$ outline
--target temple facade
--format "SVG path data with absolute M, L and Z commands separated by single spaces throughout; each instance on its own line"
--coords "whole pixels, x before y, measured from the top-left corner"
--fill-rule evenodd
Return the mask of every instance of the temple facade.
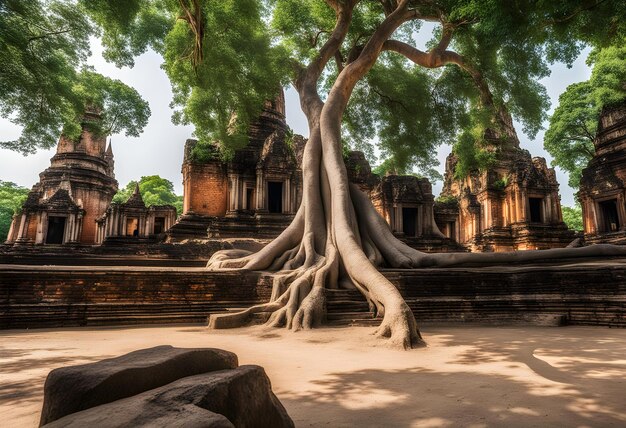
M 435 220 L 434 204 L 435 199 L 432 193 L 432 186 L 427 178 L 408 175 L 387 175 L 380 177 L 372 173 L 370 165 L 362 152 L 352 151 L 345 160 L 349 179 L 368 195 L 378 213 L 385 219 L 394 235 L 401 240 L 412 247 L 424 251 L 436 252 L 465 251 L 465 249 L 440 231 Z
M 149 241 L 155 241 L 171 227 L 176 220 L 176 207 L 169 205 L 154 205 L 147 207 L 144 202 L 137 184 L 133 193 L 125 203 L 112 203 L 101 217 L 96 220 L 97 226 L 96 244 L 116 244 L 133 243 Z
M 435 214 L 439 213 L 439 225 L 444 233 L 472 251 L 503 251 L 556 248 L 567 246 L 575 237 L 575 233 L 569 230 L 563 221 L 556 177 L 554 169 L 547 167 L 545 159 L 538 157 L 532 158 L 528 151 L 521 149 L 514 139 L 515 144 L 511 143 L 498 153 L 496 163 L 486 171 L 472 173 L 461 179 L 455 177 L 454 172 L 457 160 L 454 154 L 449 155 L 446 161 L 446 171 L 441 203 L 435 208 Z
M 76 142 L 62 135 L 58 144 L 56 153 L 51 160 L 51 166 L 41 173 L 39 182 L 33 186 L 20 213 L 14 217 L 7 240 L 7 244 L 95 244 L 97 238 L 96 221 L 105 212 L 118 189 L 118 184 L 113 173 L 114 163 L 111 145 L 106 146 L 106 137 L 96 135 L 87 129 L 87 123 L 99 120 L 98 112 L 88 111 L 84 116 L 82 135 Z
M 210 153 L 203 155 L 203 161 L 198 161 L 194 155 L 196 140 L 187 140 L 182 168 L 183 182 L 183 215 L 168 234 L 170 240 L 241 237 L 271 238 L 278 235 L 290 222 L 298 208 L 302 197 L 302 174 L 300 166 L 305 141 L 301 136 L 292 136 L 285 121 L 284 97 L 282 93 L 274 102 L 267 102 L 258 120 L 250 126 L 248 146 L 236 151 L 232 159 L 223 162 L 218 145 L 206 148 Z
M 594 140 L 595 154 L 583 171 L 578 197 L 582 207 L 583 215 L 584 236 L 586 243 L 626 243 L 626 102 L 620 105 L 605 108 L 600 116 L 597 133 Z

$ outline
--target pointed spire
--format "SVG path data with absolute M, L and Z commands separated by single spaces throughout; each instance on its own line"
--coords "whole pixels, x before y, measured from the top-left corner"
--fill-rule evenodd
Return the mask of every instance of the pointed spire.
M 142 198 L 139 187 L 139 183 L 137 181 L 135 187 L 133 194 L 128 198 L 124 205 L 128 207 L 143 208 L 145 208 L 145 204 Z
M 114 158 L 112 148 L 112 140 L 110 137 L 109 140 L 108 145 L 104 154 L 104 159 L 107 163 L 108 164 L 107 173 L 111 178 L 115 178 L 114 169 Z
M 49 203 L 63 203 L 67 202 L 71 204 L 78 205 L 83 205 L 79 200 L 79 204 L 76 204 L 73 197 L 70 176 L 69 172 L 64 172 L 58 187 L 52 196 L 48 200 Z

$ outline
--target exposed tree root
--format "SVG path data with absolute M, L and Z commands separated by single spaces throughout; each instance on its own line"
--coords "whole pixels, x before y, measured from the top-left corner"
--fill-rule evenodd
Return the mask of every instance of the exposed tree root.
M 304 161 L 308 167 L 304 174 L 304 196 L 303 201 L 291 225 L 273 241 L 257 253 L 234 250 L 221 251 L 213 255 L 207 267 L 213 270 L 242 269 L 275 271 L 271 300 L 267 303 L 251 307 L 241 312 L 211 315 L 209 326 L 213 328 L 230 328 L 246 324 L 255 313 L 270 313 L 267 325 L 285 327 L 293 330 L 308 329 L 318 326 L 324 322 L 326 317 L 326 289 L 343 288 L 357 288 L 365 297 L 377 316 L 383 317 L 381 325 L 375 334 L 388 339 L 392 345 L 407 348 L 423 345 L 413 314 L 396 289 L 376 268 L 385 261 L 389 245 L 381 247 L 378 241 L 381 223 L 369 221 L 369 217 L 362 217 L 360 204 L 350 204 L 349 209 L 333 212 L 332 192 L 325 166 L 321 162 L 321 145 L 318 132 L 314 132 L 305 148 Z M 348 227 L 349 233 L 340 232 Z M 308 182 L 315 184 L 307 187 Z
M 304 233 L 304 218 L 305 206 L 301 207 L 292 224 L 277 239 L 255 254 L 240 250 L 227 250 L 216 253 L 209 262 L 208 267 L 214 270 L 243 269 L 275 271 L 271 300 L 267 303 L 254 306 L 241 312 L 215 315 L 211 317 L 210 328 L 229 328 L 241 326 L 250 321 L 252 315 L 258 313 L 271 314 L 266 324 L 273 327 L 285 327 L 295 331 L 317 327 L 326 321 L 326 288 L 356 288 L 362 293 L 376 314 L 383 318 L 374 335 L 387 339 L 392 346 L 406 349 L 423 345 L 414 316 L 396 289 L 374 266 L 382 266 L 398 268 L 449 267 L 471 264 L 492 265 L 588 257 L 603 257 L 626 256 L 626 247 L 610 245 L 594 245 L 590 247 L 498 253 L 443 253 L 435 254 L 423 253 L 408 246 L 395 237 L 382 217 L 378 214 L 367 196 L 355 186 L 351 186 L 350 193 L 354 204 L 353 219 L 358 225 L 358 239 L 346 239 L 344 243 L 351 257 L 344 259 L 339 256 L 339 248 L 331 232 L 326 240 L 325 255 L 320 255 L 315 248 L 315 236 L 310 232 Z
M 210 327 L 224 328 L 242 325 L 255 313 L 269 313 L 268 325 L 286 327 L 293 330 L 312 328 L 324 322 L 326 311 L 326 289 L 340 288 L 357 288 L 382 321 L 375 335 L 388 339 L 391 344 L 405 349 L 423 345 L 413 314 L 395 286 L 377 270 L 378 265 L 399 268 L 446 267 L 470 263 L 489 264 L 524 262 L 559 258 L 626 255 L 626 248 L 607 246 L 507 253 L 474 254 L 462 253 L 426 254 L 409 247 L 395 237 L 384 220 L 376 211 L 367 196 L 349 183 L 341 151 L 341 120 L 354 86 L 371 68 L 376 61 L 385 43 L 402 23 L 411 18 L 413 12 L 407 10 L 409 2 L 404 0 L 391 9 L 363 47 L 356 59 L 342 67 L 324 104 L 317 93 L 318 81 L 328 61 L 335 56 L 348 31 L 355 2 L 333 2 L 337 16 L 336 25 L 314 60 L 304 69 L 300 70 L 294 85 L 299 92 L 302 110 L 307 116 L 310 134 L 303 156 L 303 201 L 292 223 L 279 237 L 255 254 L 239 251 L 224 251 L 216 253 L 208 263 L 208 269 L 240 269 L 276 271 L 270 302 L 252 307 L 240 313 L 211 316 Z

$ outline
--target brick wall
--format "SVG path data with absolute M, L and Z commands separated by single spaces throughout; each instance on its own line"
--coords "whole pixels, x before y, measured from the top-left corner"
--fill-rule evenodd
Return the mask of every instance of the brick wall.
M 128 270 L 105 269 L 96 267 L 42 267 L 24 266 L 19 268 L 3 269 L 0 273 L 0 328 L 27 328 L 34 327 L 175 322 L 204 322 L 209 314 L 223 311 L 229 308 L 250 306 L 270 300 L 272 281 L 258 272 L 211 273 L 203 269 L 171 269 L 134 267 Z
M 183 212 L 191 211 L 202 215 L 223 217 L 227 210 L 228 180 L 223 170 L 220 166 L 210 164 L 206 165 L 188 164 L 183 166 L 184 196 L 184 201 Z
M 83 220 L 82 232 L 78 242 L 85 244 L 94 244 L 96 235 L 96 225 L 95 220 L 105 212 L 112 198 L 113 194 L 109 194 L 95 189 L 75 188 L 74 193 L 74 199 L 76 202 L 81 201 L 85 213 Z
M 37 231 L 37 216 L 34 214 L 27 216 L 28 227 L 26 237 L 33 242 L 35 242 Z
M 208 272 L 201 268 L 159 268 L 135 267 L 122 269 L 108 267 L 14 266 L 0 265 L 0 328 L 49 327 L 85 325 L 171 322 L 203 322 L 209 314 L 223 311 L 228 308 L 241 308 L 268 301 L 271 295 L 272 277 L 261 272 L 240 271 L 226 272 Z M 612 261 L 558 265 L 540 265 L 499 268 L 467 268 L 388 270 L 382 272 L 399 290 L 419 321 L 481 321 L 493 323 L 521 320 L 530 315 L 564 315 L 570 324 L 585 325 L 626 326 L 626 260 Z

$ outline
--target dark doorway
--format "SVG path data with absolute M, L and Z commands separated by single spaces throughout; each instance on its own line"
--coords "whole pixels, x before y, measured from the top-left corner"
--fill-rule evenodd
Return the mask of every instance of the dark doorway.
M 405 236 L 410 237 L 415 237 L 417 228 L 417 208 L 402 208 L 403 232 Z
M 542 206 L 543 198 L 529 198 L 530 218 L 530 222 L 535 223 L 542 223 Z
M 455 222 L 448 222 L 447 227 L 447 237 L 454 240 L 456 239 L 456 237 Z
M 246 188 L 246 207 L 244 207 L 248 210 L 253 210 L 253 203 L 254 189 L 252 188 Z
M 126 236 L 131 236 L 138 237 L 139 233 L 138 228 L 138 218 L 131 217 L 126 219 Z
M 282 213 L 283 209 L 282 206 L 283 184 L 282 182 L 267 182 L 268 196 L 268 211 L 271 213 Z
M 66 217 L 50 216 L 48 220 L 48 226 L 46 240 L 47 244 L 63 244 Z
M 611 200 L 603 201 L 599 203 L 600 208 L 602 213 L 602 217 L 604 221 L 604 232 L 613 232 L 618 231 L 620 227 L 619 220 L 617 204 L 616 198 Z
M 163 217 L 155 217 L 154 224 L 154 229 L 153 233 L 156 234 L 154 235 L 163 233 L 165 228 L 165 218 Z

